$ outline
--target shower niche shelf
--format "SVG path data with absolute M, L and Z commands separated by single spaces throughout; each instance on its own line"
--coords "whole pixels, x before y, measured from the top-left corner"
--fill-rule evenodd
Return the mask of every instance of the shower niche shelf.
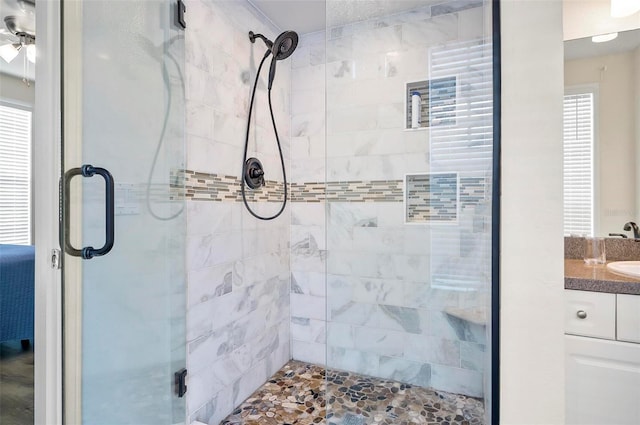
M 432 173 L 406 174 L 404 181 L 404 206 L 405 224 L 440 225 L 454 225 L 458 223 L 459 207 L 459 176 L 457 172 L 434 172 Z
M 405 102 L 405 112 L 404 129 L 413 131 L 418 130 L 425 130 L 431 127 L 442 126 L 451 126 L 456 124 L 456 109 L 458 85 L 456 76 L 451 76 L 429 80 L 415 81 L 406 83 L 404 96 Z M 420 104 L 419 109 L 420 117 L 418 127 L 412 126 L 413 118 L 412 95 L 417 92 L 420 97 Z

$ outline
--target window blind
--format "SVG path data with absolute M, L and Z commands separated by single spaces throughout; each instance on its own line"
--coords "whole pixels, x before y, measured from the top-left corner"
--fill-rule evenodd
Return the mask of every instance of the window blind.
M 594 202 L 593 187 L 594 113 L 594 92 L 584 92 L 564 95 L 564 140 L 563 144 L 564 174 L 563 186 L 564 192 L 564 235 L 581 235 L 594 236 L 594 217 L 593 208 Z
M 27 245 L 31 243 L 31 131 L 32 111 L 0 104 L 0 243 Z
M 431 97 L 430 112 L 433 122 L 430 131 L 430 172 L 456 172 L 460 175 L 459 216 L 458 225 L 431 227 L 430 283 L 432 287 L 449 291 L 482 291 L 490 287 L 491 271 L 491 209 L 490 205 L 493 156 L 493 59 L 492 45 L 488 40 L 476 39 L 434 47 L 430 53 L 430 77 L 431 81 L 455 77 L 455 102 L 450 102 L 447 96 L 440 101 L 436 93 Z M 470 181 L 476 181 L 480 188 L 472 189 L 467 186 Z M 450 90 L 441 93 L 448 95 Z

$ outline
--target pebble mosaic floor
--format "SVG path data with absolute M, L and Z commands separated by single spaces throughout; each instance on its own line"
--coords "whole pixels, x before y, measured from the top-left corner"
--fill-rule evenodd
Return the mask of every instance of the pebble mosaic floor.
M 480 425 L 484 423 L 484 408 L 482 400 L 455 394 L 442 392 L 388 380 L 384 380 L 342 371 L 328 371 L 318 366 L 291 360 L 219 425 L 308 425 L 312 424 L 335 425 L 377 425 L 388 424 L 399 425 L 422 424 L 455 425 Z

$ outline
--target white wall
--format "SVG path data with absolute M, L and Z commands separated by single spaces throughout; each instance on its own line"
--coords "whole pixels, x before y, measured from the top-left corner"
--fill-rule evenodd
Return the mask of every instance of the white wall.
M 34 106 L 35 98 L 35 83 L 31 82 L 31 87 L 26 86 L 19 78 L 0 73 L 0 99 L 17 102 L 24 105 Z
M 574 60 L 565 62 L 565 86 L 586 85 L 598 85 L 598 95 L 596 99 L 595 200 L 595 234 L 604 236 L 608 234 L 621 232 L 624 223 L 635 220 L 635 178 L 636 172 L 635 149 L 636 140 L 635 133 L 635 108 L 633 52 Z
M 501 424 L 564 424 L 563 266 L 562 137 L 563 58 L 562 21 L 562 4 L 557 1 L 529 1 L 501 1 L 502 47 L 502 132 L 501 287 Z
M 570 40 L 575 39 L 613 32 L 617 32 L 640 28 L 640 12 L 625 18 L 612 18 L 610 14 L 610 0 L 563 0 L 564 40 Z

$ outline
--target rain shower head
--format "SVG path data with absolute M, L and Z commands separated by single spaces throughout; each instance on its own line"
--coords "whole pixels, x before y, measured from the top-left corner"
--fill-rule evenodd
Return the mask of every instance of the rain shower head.
M 276 62 L 288 58 L 296 49 L 298 42 L 298 34 L 293 31 L 286 31 L 280 34 L 273 42 L 261 34 L 256 34 L 252 31 L 249 31 L 249 38 L 253 44 L 258 37 L 266 44 L 269 49 L 266 54 L 265 57 L 272 53 L 273 57 L 270 67 L 268 89 L 271 90 L 275 78 Z

